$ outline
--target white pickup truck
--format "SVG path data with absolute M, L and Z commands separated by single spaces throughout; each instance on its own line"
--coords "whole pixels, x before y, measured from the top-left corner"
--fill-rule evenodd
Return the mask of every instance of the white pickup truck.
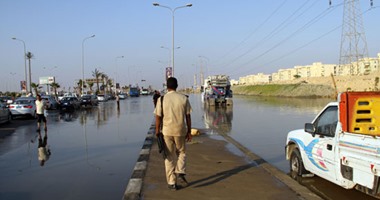
M 380 199 L 380 96 L 380 92 L 345 92 L 338 95 L 338 101 L 329 103 L 316 117 L 311 123 L 306 123 L 304 129 L 296 130 L 289 132 L 287 136 L 285 155 L 287 160 L 290 160 L 290 167 L 291 173 L 300 176 L 310 174 L 314 174 L 343 187 L 350 190 L 354 188 Z

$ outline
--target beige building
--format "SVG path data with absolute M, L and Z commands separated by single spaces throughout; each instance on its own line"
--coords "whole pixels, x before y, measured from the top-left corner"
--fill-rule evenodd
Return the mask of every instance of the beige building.
M 320 62 L 315 62 L 310 65 L 300 66 L 295 66 L 294 68 L 286 69 L 280 69 L 276 72 L 270 75 L 261 73 L 254 75 L 250 75 L 239 78 L 238 84 L 252 85 L 273 82 L 290 81 L 299 78 L 324 77 L 330 76 L 332 74 L 336 76 L 363 75 L 367 75 L 380 70 L 380 53 L 378 53 L 376 58 L 367 58 L 361 59 L 357 62 L 353 63 L 350 65 L 324 64 Z

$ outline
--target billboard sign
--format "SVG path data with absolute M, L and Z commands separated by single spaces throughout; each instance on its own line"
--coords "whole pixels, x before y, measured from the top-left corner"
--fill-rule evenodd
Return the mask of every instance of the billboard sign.
M 39 80 L 39 84 L 42 85 L 51 84 L 55 82 L 55 77 L 40 77 Z
M 27 88 L 26 87 L 26 81 L 20 81 L 20 87 L 22 92 L 26 92 Z
M 166 80 L 171 77 L 172 77 L 172 67 L 166 67 L 166 71 L 165 74 Z

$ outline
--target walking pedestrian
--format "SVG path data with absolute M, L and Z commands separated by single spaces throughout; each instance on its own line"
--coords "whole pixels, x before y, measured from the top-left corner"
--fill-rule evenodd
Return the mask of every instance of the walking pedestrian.
M 173 190 L 178 190 L 177 178 L 183 186 L 187 186 L 187 181 L 185 177 L 186 173 L 186 141 L 191 141 L 192 137 L 191 132 L 191 116 L 190 114 L 192 110 L 187 96 L 179 93 L 176 90 L 178 86 L 177 79 L 173 77 L 167 78 L 167 87 L 168 91 L 165 95 L 160 97 L 157 102 L 157 105 L 154 112 L 156 116 L 156 136 L 163 134 L 167 152 L 164 162 L 165 164 L 166 178 L 169 188 Z M 160 129 L 161 121 L 162 123 L 162 134 Z
M 42 100 L 40 95 L 38 93 L 37 96 L 37 100 L 35 102 L 36 106 L 37 124 L 37 131 L 40 131 L 41 121 L 44 122 L 44 129 L 46 132 L 47 128 L 47 121 L 45 115 L 46 104 L 44 100 Z
M 116 95 L 117 109 L 121 108 L 119 107 L 120 105 L 120 101 L 119 103 L 120 99 L 120 98 L 118 94 L 116 94 Z
M 154 92 L 153 99 L 154 107 L 156 107 L 157 101 L 160 96 L 161 96 L 159 91 L 155 90 Z

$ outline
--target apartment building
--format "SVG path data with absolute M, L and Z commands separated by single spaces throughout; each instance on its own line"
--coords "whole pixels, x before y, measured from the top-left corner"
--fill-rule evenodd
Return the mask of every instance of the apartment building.
M 293 80 L 299 78 L 320 77 L 324 77 L 332 75 L 330 74 L 342 76 L 357 75 L 367 75 L 380 70 L 380 53 L 378 53 L 376 58 L 364 58 L 360 60 L 349 65 L 325 64 L 321 62 L 315 62 L 310 65 L 300 66 L 295 66 L 294 68 L 286 69 L 280 69 L 276 72 L 271 74 L 271 75 L 260 73 L 253 75 L 249 75 L 239 78 L 238 84 L 252 85 L 257 84 L 263 84 L 271 82 L 286 81 Z

